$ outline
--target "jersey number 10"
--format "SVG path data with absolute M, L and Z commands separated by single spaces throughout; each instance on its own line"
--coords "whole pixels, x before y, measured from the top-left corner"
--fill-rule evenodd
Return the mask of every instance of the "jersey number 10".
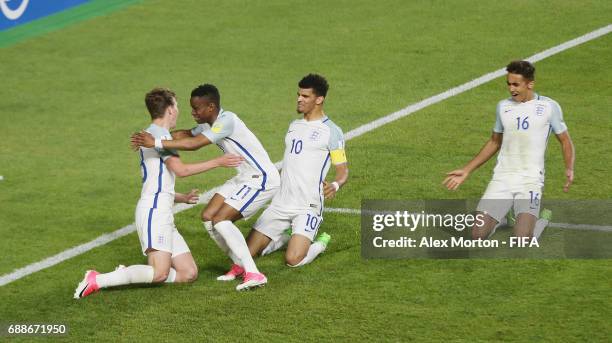
M 300 140 L 292 139 L 292 145 L 290 153 L 293 153 L 298 154 L 302 151 L 303 145 L 302 141 Z

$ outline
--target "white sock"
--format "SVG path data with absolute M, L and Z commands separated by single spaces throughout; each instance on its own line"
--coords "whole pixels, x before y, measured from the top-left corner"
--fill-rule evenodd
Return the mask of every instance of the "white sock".
M 499 227 L 505 226 L 508 224 L 506 216 L 504 216 L 494 227 L 491 231 L 487 236 L 486 239 L 490 239 L 494 234 Z
M 203 225 L 205 229 L 208 233 L 211 238 L 219 247 L 235 264 L 242 265 L 240 260 L 230 249 L 226 243 L 223 237 L 214 229 L 211 221 L 204 221 Z
M 548 224 L 550 222 L 546 219 L 541 218 L 537 220 L 534 227 L 533 236 L 534 237 L 537 239 L 539 239 L 540 235 L 541 235 Z
M 326 249 L 326 245 L 321 242 L 316 242 L 311 244 L 308 251 L 306 255 L 302 261 L 296 265 L 291 267 L 297 267 L 302 266 L 311 262 L 321 253 Z
M 284 233 L 278 241 L 271 241 L 264 249 L 261 254 L 263 256 L 268 255 L 280 249 L 290 240 L 291 236 Z
M 154 275 L 154 270 L 152 266 L 146 265 L 134 265 L 122 268 L 121 268 L 112 272 L 96 275 L 96 281 L 99 287 L 103 288 L 138 283 L 151 283 Z
M 176 270 L 174 268 L 170 268 L 169 273 L 167 279 L 163 282 L 168 283 L 173 283 L 175 281 L 176 277 Z
M 222 236 L 230 250 L 241 262 L 246 272 L 259 273 L 254 261 L 250 254 L 246 241 L 240 230 L 230 221 L 226 220 L 218 223 L 214 226 L 215 230 Z

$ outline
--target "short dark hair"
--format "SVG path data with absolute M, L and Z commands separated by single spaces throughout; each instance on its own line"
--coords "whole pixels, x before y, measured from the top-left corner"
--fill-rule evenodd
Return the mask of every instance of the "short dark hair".
M 311 73 L 306 76 L 302 78 L 298 84 L 299 88 L 306 89 L 313 89 L 316 95 L 325 97 L 328 91 L 329 87 L 327 80 L 323 76 L 316 74 Z
M 535 67 L 530 62 L 521 60 L 511 61 L 507 66 L 505 70 L 509 73 L 522 75 L 526 79 L 532 81 L 535 79 Z
M 152 119 L 161 118 L 164 114 L 167 108 L 174 105 L 176 98 L 176 94 L 172 91 L 166 88 L 155 88 L 146 94 L 145 99 L 145 104 L 150 114 Z
M 209 101 L 213 103 L 220 109 L 220 94 L 218 90 L 214 85 L 210 84 L 202 84 L 191 91 L 191 97 L 206 97 Z

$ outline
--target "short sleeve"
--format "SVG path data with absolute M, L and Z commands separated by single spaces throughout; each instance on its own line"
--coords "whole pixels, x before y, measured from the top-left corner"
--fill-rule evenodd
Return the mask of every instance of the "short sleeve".
M 233 133 L 234 127 L 234 117 L 231 113 L 227 113 L 218 117 L 211 127 L 207 129 L 202 131 L 201 134 L 208 138 L 213 144 L 215 144 L 222 139 L 228 137 Z
M 161 155 L 160 156 L 164 162 L 169 158 L 173 156 L 178 157 L 180 156 L 176 150 L 167 150 L 165 149 L 157 152 Z
M 328 148 L 330 152 L 331 160 L 334 165 L 342 164 L 347 162 L 345 150 L 345 143 L 343 133 L 340 128 L 333 124 L 330 128 L 330 135 L 328 144 Z
M 195 137 L 196 136 L 202 133 L 205 129 L 204 123 L 199 125 L 191 129 L 191 135 Z
M 552 100 L 551 105 L 551 112 L 550 123 L 553 130 L 555 134 L 560 134 L 567 131 L 567 127 L 563 119 L 562 111 L 558 103 Z
M 501 112 L 501 102 L 497 104 L 496 111 L 496 120 L 495 125 L 493 129 L 494 132 L 499 133 L 503 133 L 504 131 L 503 124 L 502 124 L 500 112 Z

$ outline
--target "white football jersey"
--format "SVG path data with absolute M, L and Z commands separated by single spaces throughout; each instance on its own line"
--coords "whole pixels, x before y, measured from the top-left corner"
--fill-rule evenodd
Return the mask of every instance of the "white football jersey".
M 285 137 L 285 149 L 281 173 L 281 188 L 272 201 L 273 205 L 296 210 L 313 209 L 321 213 L 323 209 L 323 187 L 322 183 L 332 163 L 334 153 L 341 152 L 341 156 L 334 161 L 335 164 L 346 163 L 346 158 L 344 154 L 344 140 L 342 130 L 325 116 L 321 120 L 307 121 L 303 119 L 296 120 L 291 123 Z
M 158 150 L 155 148 L 147 148 L 141 147 L 140 150 L 142 178 L 142 189 L 138 207 L 156 208 L 165 209 L 171 209 L 174 203 L 175 192 L 174 188 L 175 184 L 175 174 L 166 167 L 165 160 L 172 156 L 178 156 L 177 151 L 165 150 Z M 172 140 L 172 136 L 167 129 L 154 124 L 151 124 L 146 130 L 156 139 Z
M 544 182 L 544 161 L 548 138 L 552 130 L 556 134 L 560 134 L 566 131 L 567 127 L 563 120 L 561 108 L 557 102 L 549 98 L 534 94 L 534 99 L 523 103 L 519 103 L 511 99 L 506 99 L 499 102 L 497 106 L 497 118 L 493 132 L 503 133 L 503 142 L 497 160 L 497 164 L 494 170 L 494 178 L 513 176 L 528 177 Z
M 230 153 L 242 156 L 246 163 L 242 163 L 237 169 L 238 172 L 237 179 L 244 183 L 251 184 L 263 190 L 275 188 L 279 186 L 280 182 L 280 177 L 278 172 L 261 143 L 238 116 L 232 112 L 220 109 L 220 113 L 212 126 L 205 124 L 201 124 L 191 130 L 193 136 L 200 134 L 204 135 L 213 143 L 226 153 Z

